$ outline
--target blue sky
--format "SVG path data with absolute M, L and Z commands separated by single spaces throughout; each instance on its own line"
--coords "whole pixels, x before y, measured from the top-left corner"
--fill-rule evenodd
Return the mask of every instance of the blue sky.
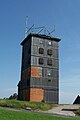
M 66 104 L 72 103 L 78 94 L 80 94 L 80 39 L 80 0 L 11 0 L 0 0 L 0 82 L 1 80 L 0 87 L 0 98 L 8 97 L 15 92 L 17 92 L 17 86 L 19 79 L 20 81 L 21 60 L 21 49 L 20 42 L 24 39 L 25 33 L 25 26 L 26 16 L 28 16 L 28 27 L 29 27 L 33 24 L 35 24 L 35 26 L 46 26 L 47 29 L 54 29 L 54 24 L 56 29 L 55 35 L 57 37 L 61 38 L 61 42 L 59 43 L 60 47 L 59 56 L 60 60 L 59 64 L 60 70 L 60 97 L 60 103 L 68 103 Z

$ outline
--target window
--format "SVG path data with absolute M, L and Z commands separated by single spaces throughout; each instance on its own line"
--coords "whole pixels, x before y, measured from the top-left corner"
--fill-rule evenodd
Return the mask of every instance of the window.
M 44 49 L 43 48 L 39 48 L 39 54 L 44 54 Z
M 50 45 L 51 47 L 52 43 L 51 41 L 50 41 L 48 41 L 48 45 Z
M 51 82 L 51 79 L 48 79 L 48 82 Z
M 44 62 L 43 58 L 39 58 L 39 64 L 43 64 Z
M 47 54 L 51 56 L 52 55 L 52 51 L 53 50 L 49 49 L 47 50 Z
M 47 65 L 51 66 L 52 64 L 52 59 L 48 59 L 47 61 Z

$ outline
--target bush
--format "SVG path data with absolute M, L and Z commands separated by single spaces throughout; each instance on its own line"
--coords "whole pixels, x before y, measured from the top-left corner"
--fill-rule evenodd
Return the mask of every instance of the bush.
M 15 93 L 8 98 L 10 99 L 17 99 L 18 96 L 17 93 Z
M 78 110 L 74 111 L 75 114 L 80 116 L 80 107 Z

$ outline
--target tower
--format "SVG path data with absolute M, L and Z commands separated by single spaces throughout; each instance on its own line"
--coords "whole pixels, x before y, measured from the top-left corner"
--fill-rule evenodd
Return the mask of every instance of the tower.
M 31 33 L 22 41 L 21 46 L 22 44 L 22 60 L 21 75 L 21 79 L 18 84 L 18 98 L 19 100 L 23 100 L 37 102 L 41 102 L 43 101 L 47 103 L 51 103 L 58 104 L 59 100 L 59 55 L 58 57 L 59 46 L 58 44 L 60 40 L 59 38 L 55 38 L 47 35 L 41 34 Z

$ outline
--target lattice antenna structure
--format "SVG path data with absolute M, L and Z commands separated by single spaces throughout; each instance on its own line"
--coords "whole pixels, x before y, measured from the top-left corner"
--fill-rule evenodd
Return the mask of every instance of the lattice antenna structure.
M 54 29 L 50 32 L 47 30 L 49 34 L 47 34 L 51 36 L 54 31 L 54 37 L 55 35 L 55 26 L 54 24 Z
M 26 25 L 25 38 L 31 33 L 42 34 L 50 36 L 52 36 L 53 31 L 55 34 L 55 25 L 54 28 L 52 31 L 50 31 L 44 26 L 40 27 L 35 27 L 34 24 L 29 28 L 28 27 L 28 15 L 26 18 Z

